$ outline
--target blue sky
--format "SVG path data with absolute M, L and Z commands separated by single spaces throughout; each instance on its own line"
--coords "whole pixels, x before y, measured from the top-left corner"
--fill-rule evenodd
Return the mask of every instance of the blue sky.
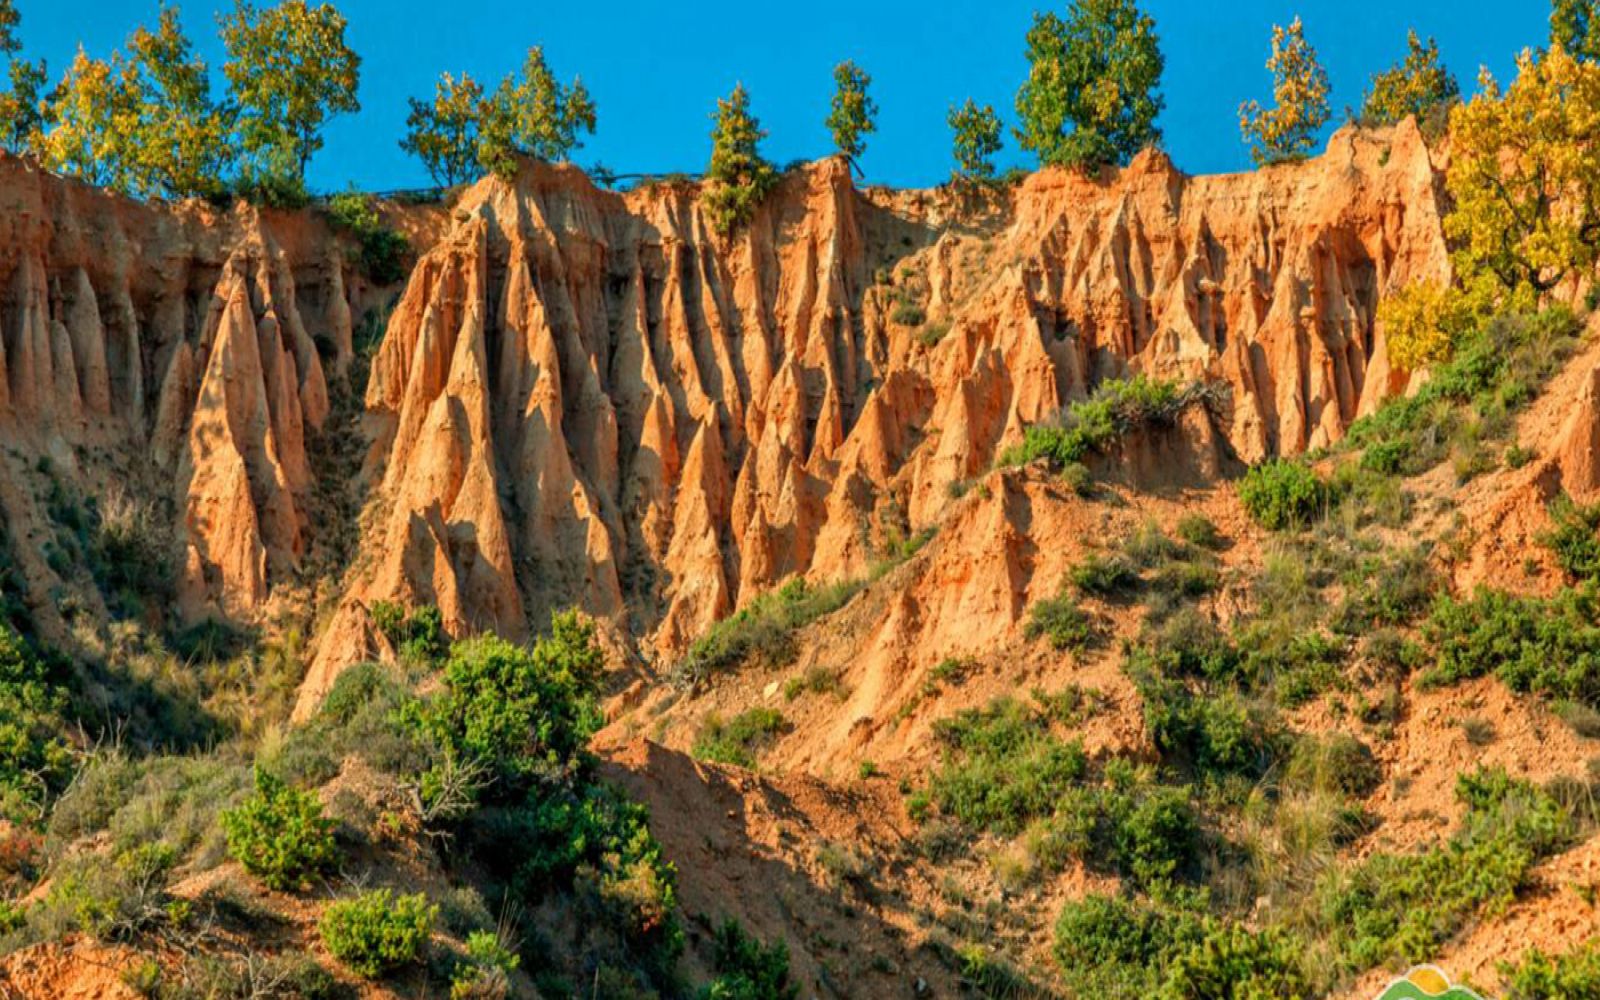
M 687 3 L 629 0 L 547 3 L 488 0 L 343 0 L 352 43 L 363 58 L 360 114 L 336 118 L 310 171 L 313 187 L 385 189 L 426 185 L 422 168 L 398 149 L 408 97 L 429 95 L 440 71 L 466 71 L 490 83 L 518 65 L 528 45 L 542 43 L 553 68 L 565 79 L 580 73 L 599 105 L 599 129 L 574 158 L 584 165 L 599 161 L 619 172 L 701 170 L 708 154 L 709 115 L 716 99 L 742 80 L 770 137 L 763 149 L 778 163 L 827 153 L 826 112 L 834 63 L 852 57 L 871 73 L 881 117 L 862 164 L 870 181 L 915 187 L 942 181 L 950 167 L 946 108 L 970 96 L 993 104 L 1010 125 L 1015 91 L 1025 74 L 1022 41 L 1038 1 L 814 0 L 801 6 L 730 0 Z M 1446 62 L 1470 90 L 1483 63 L 1504 77 L 1518 50 L 1546 39 L 1548 4 L 1541 0 L 1146 0 L 1144 6 L 1156 19 L 1166 57 L 1164 143 L 1182 169 L 1195 174 L 1245 169 L 1249 160 L 1237 130 L 1237 106 L 1243 98 L 1267 98 L 1266 58 L 1271 25 L 1299 14 L 1331 77 L 1335 112 L 1357 103 L 1370 75 L 1403 56 L 1407 26 L 1437 37 Z M 46 57 L 55 76 L 81 42 L 92 55 L 107 55 L 139 22 L 154 23 L 156 0 L 17 0 L 26 54 Z M 221 60 L 214 19 L 218 1 L 183 3 L 183 21 L 215 70 Z M 1005 162 L 1031 164 L 1008 135 Z

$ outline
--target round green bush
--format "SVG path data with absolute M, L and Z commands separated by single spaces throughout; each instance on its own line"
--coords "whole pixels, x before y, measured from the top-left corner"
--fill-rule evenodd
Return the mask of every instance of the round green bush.
M 385 889 L 366 892 L 331 904 L 320 921 L 319 932 L 330 953 L 354 971 L 368 978 L 377 978 L 418 959 L 429 937 L 437 912 L 422 893 L 398 896 Z
M 313 793 L 288 786 L 264 770 L 256 768 L 254 794 L 240 806 L 221 814 L 220 821 L 226 837 L 229 853 L 252 875 L 277 891 L 308 888 L 311 877 L 332 863 L 335 852 L 333 822 L 323 817 L 321 804 Z

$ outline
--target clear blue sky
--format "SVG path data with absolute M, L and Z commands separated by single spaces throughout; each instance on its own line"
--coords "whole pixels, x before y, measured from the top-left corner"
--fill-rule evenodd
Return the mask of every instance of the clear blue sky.
M 580 73 L 599 105 L 599 129 L 574 158 L 582 165 L 602 162 L 618 172 L 701 170 L 708 154 L 709 115 L 716 99 L 742 80 L 770 137 L 763 149 L 778 163 L 825 154 L 829 149 L 825 117 L 834 63 L 852 57 L 871 73 L 881 117 L 862 164 L 871 181 L 911 187 L 937 183 L 949 173 L 947 106 L 969 96 L 994 105 L 1009 126 L 1014 119 L 1013 96 L 1025 73 L 1023 38 L 1038 0 L 815 0 L 800 6 L 758 0 L 528 2 L 495 0 L 342 0 L 352 44 L 363 57 L 360 114 L 336 118 L 310 171 L 314 188 L 425 186 L 426 174 L 398 148 L 409 96 L 428 96 L 440 71 L 466 71 L 490 84 L 518 65 L 528 45 L 543 43 L 552 66 L 564 80 Z M 1156 21 L 1166 57 L 1164 143 L 1182 169 L 1195 174 L 1243 169 L 1249 162 L 1237 130 L 1237 106 L 1243 98 L 1267 98 L 1266 58 L 1271 25 L 1299 14 L 1331 77 L 1336 118 L 1359 98 L 1371 75 L 1403 55 L 1407 26 L 1438 37 L 1443 56 L 1466 90 L 1473 89 L 1480 64 L 1505 77 L 1518 50 L 1546 40 L 1547 0 L 1145 0 Z M 26 54 L 47 57 L 55 77 L 81 42 L 92 55 L 107 55 L 139 22 L 154 23 L 155 0 L 17 0 Z M 219 0 L 186 0 L 183 21 L 215 70 L 221 62 L 214 17 Z M 1017 152 L 1008 128 L 1006 162 L 1032 163 Z

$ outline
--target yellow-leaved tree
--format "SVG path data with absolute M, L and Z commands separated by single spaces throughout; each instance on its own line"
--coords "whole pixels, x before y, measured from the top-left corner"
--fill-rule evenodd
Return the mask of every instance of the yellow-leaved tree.
M 1252 144 L 1252 156 L 1257 163 L 1264 165 L 1303 158 L 1313 151 L 1317 133 L 1329 118 L 1329 80 L 1312 47 L 1305 37 L 1301 20 L 1297 16 L 1288 27 L 1273 25 L 1272 53 L 1265 66 L 1274 77 L 1274 107 L 1264 109 L 1255 99 L 1242 103 L 1239 110 L 1241 131 L 1246 142 Z
M 1454 285 L 1409 287 L 1390 297 L 1380 308 L 1392 361 L 1406 369 L 1448 357 L 1454 339 L 1493 310 L 1515 312 L 1536 309 L 1545 296 L 1580 274 L 1591 273 L 1600 255 L 1600 64 L 1572 57 L 1558 42 L 1543 54 L 1525 50 L 1519 58 L 1517 77 L 1504 89 L 1485 71 L 1478 94 L 1450 113 L 1451 157 L 1445 181 L 1454 206 L 1445 219 L 1445 233 L 1453 245 Z
M 1448 124 L 1448 109 L 1459 101 L 1460 93 L 1457 81 L 1441 62 L 1437 41 L 1430 37 L 1425 44 L 1413 30 L 1408 35 L 1408 54 L 1402 62 L 1374 76 L 1372 85 L 1363 102 L 1361 120 L 1363 124 L 1380 126 L 1396 124 L 1411 115 L 1430 136 L 1439 132 Z

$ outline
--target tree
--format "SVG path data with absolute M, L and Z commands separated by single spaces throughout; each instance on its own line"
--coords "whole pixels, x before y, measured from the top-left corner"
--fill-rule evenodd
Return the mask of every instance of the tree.
M 1600 63 L 1577 60 L 1558 44 L 1542 57 L 1527 50 L 1518 59 L 1518 76 L 1505 91 L 1484 71 L 1478 95 L 1451 113 L 1452 154 L 1445 182 L 1456 207 L 1445 219 L 1446 233 L 1458 248 L 1453 258 L 1463 287 L 1488 279 L 1497 284 L 1502 301 L 1508 297 L 1515 307 L 1533 307 L 1538 296 L 1555 288 L 1571 275 L 1593 269 L 1600 246 Z
M 0 50 L 7 58 L 8 91 L 0 95 L 0 146 L 13 153 L 19 153 L 36 145 L 44 124 L 40 111 L 41 95 L 47 76 L 44 60 L 34 63 L 20 58 L 21 44 L 16 32 L 20 25 L 20 14 L 15 8 L 13 0 L 0 0 Z
M 164 7 L 155 31 L 140 26 L 127 40 L 127 55 L 115 50 L 108 60 L 91 59 L 81 49 L 48 102 L 49 131 L 35 139 L 46 166 L 131 195 L 178 197 L 213 194 L 223 188 L 223 176 L 233 160 L 228 121 L 211 100 L 206 63 L 193 54 L 191 45 L 182 30 L 176 8 Z
M 237 0 L 233 14 L 221 20 L 221 32 L 228 58 L 223 67 L 233 102 L 238 106 L 239 139 L 244 152 L 255 160 L 252 170 L 278 175 L 278 179 L 302 184 L 309 159 L 323 144 L 321 133 L 328 119 L 337 113 L 358 111 L 360 58 L 345 42 L 346 19 L 328 2 L 312 8 L 305 0 L 283 0 L 275 6 L 259 10 L 246 0 Z
M 1257 164 L 1264 165 L 1303 158 L 1313 150 L 1316 133 L 1327 121 L 1330 115 L 1328 96 L 1330 88 L 1326 72 L 1317 60 L 1314 48 L 1305 40 L 1301 21 L 1297 16 L 1287 29 L 1277 25 L 1273 27 L 1272 54 L 1265 66 L 1273 74 L 1275 107 L 1265 110 L 1253 99 L 1240 105 L 1240 125 L 1245 140 L 1253 144 L 1252 155 Z
M 864 153 L 866 135 L 876 131 L 877 105 L 867 91 L 871 81 L 870 76 L 850 60 L 836 65 L 833 73 L 836 88 L 825 123 L 831 132 L 836 148 L 852 163 Z
M 759 143 L 767 134 L 750 111 L 748 93 L 741 82 L 726 99 L 719 99 L 712 134 L 713 148 L 704 195 L 715 229 L 725 235 L 745 224 L 777 180 L 775 168 L 759 153 Z
M 1408 54 L 1402 62 L 1375 76 L 1363 103 L 1361 119 L 1364 124 L 1379 126 L 1394 125 L 1411 115 L 1424 127 L 1442 125 L 1448 108 L 1459 101 L 1460 93 L 1456 78 L 1441 64 L 1437 43 L 1431 36 L 1425 45 L 1414 30 L 1408 33 Z
M 1600 0 L 1553 0 L 1551 19 L 1551 45 L 1559 47 L 1575 58 L 1592 62 L 1600 60 Z
M 561 85 L 547 65 L 541 46 L 534 46 L 527 54 L 521 78 L 508 74 L 490 100 L 482 105 L 478 156 L 483 167 L 505 177 L 515 177 L 517 153 L 552 162 L 566 159 L 572 150 L 581 147 L 580 132 L 594 133 L 596 125 L 596 107 L 579 77 L 569 87 Z
M 410 112 L 407 119 L 408 134 L 400 143 L 401 148 L 421 159 L 433 180 L 441 186 L 450 187 L 472 180 L 479 174 L 479 127 L 483 112 L 483 87 L 464 72 L 458 80 L 445 72 L 436 85 L 436 92 L 432 103 L 410 98 Z
M 969 97 L 963 106 L 950 106 L 947 121 L 952 131 L 953 154 L 957 165 L 954 172 L 957 177 L 974 180 L 991 178 L 995 172 L 991 157 L 1001 149 L 1001 124 L 992 106 L 987 104 L 980 107 Z
M 138 118 L 131 182 L 136 194 L 178 197 L 211 195 L 221 191 L 234 158 L 230 122 L 212 101 L 207 64 L 194 54 L 189 39 L 183 34 L 176 7 L 163 7 L 155 32 L 140 26 L 129 39 L 131 82 Z
M 136 135 L 139 112 L 136 72 L 117 52 L 108 60 L 91 59 L 80 45 L 72 63 L 52 93 L 46 112 L 52 128 L 38 142 L 41 159 L 47 168 L 80 177 L 91 184 L 132 191 L 138 156 Z
M 1131 0 L 1073 0 L 1065 22 L 1052 13 L 1037 14 L 1027 37 L 1028 78 L 1017 94 L 1016 107 L 1021 124 L 1016 133 L 1022 148 L 1035 152 L 1043 163 L 1092 170 L 1104 165 L 1126 163 L 1138 150 L 1158 142 L 1161 134 L 1154 122 L 1165 105 L 1158 88 L 1164 64 L 1153 20 Z

